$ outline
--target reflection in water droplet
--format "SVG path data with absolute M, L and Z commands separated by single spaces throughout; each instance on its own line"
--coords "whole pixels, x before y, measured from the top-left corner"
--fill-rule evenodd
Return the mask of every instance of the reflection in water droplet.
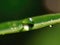
M 32 18 L 29 18 L 30 21 L 32 21 Z
M 15 27 L 11 27 L 11 29 L 10 27 L 11 31 L 16 31 L 18 29 Z
M 13 31 L 17 30 L 17 28 L 15 27 L 11 27 L 12 32 Z
M 28 25 L 24 25 L 24 31 L 28 31 L 29 30 L 29 26 Z
M 49 25 L 49 27 L 52 27 L 52 25 Z

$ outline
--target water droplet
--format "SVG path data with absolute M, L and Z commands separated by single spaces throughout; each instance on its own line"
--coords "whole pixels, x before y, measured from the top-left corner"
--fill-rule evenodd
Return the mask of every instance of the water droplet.
M 28 31 L 29 30 L 29 26 L 28 25 L 24 25 L 24 31 Z
M 31 29 L 34 25 L 35 24 L 27 24 Z
M 32 18 L 29 18 L 30 21 L 32 21 Z
M 17 28 L 15 27 L 11 27 L 11 30 L 17 30 Z
M 51 25 L 49 25 L 49 27 L 54 27 Z

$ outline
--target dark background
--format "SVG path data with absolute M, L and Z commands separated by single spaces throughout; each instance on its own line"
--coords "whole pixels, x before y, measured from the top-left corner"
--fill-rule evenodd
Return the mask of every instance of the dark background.
M 48 8 L 45 8 L 44 4 L 44 0 L 0 0 L 0 22 L 8 21 L 13 20 L 19 20 L 24 18 L 29 17 L 40 15 L 48 13 L 51 13 L 46 9 Z

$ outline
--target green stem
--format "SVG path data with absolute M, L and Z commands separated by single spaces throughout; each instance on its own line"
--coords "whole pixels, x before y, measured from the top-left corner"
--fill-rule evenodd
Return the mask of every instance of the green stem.
M 47 26 L 52 25 L 59 23 L 60 23 L 60 18 L 58 19 L 52 20 L 45 22 L 34 24 L 34 28 L 33 26 L 32 30 L 42 28 Z
M 33 27 L 31 27 L 31 30 L 39 29 L 44 27 L 48 26 L 52 27 L 50 26 L 58 23 L 60 23 L 60 13 L 56 13 L 58 14 L 48 14 L 41 16 L 32 17 L 32 23 L 29 19 L 29 18 L 24 19 L 17 21 L 19 20 L 15 21 L 12 21 L 8 22 L 0 23 L 0 35 L 8 34 L 21 32 L 28 31 L 31 31 L 28 29 L 27 31 L 26 28 L 24 28 L 24 24 L 33 24 Z

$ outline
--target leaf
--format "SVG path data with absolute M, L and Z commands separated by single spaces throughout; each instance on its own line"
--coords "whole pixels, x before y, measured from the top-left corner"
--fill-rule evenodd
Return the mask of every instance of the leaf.
M 43 28 L 47 26 L 49 26 L 52 27 L 52 25 L 54 25 L 60 23 L 60 13 L 57 13 L 57 14 L 47 14 L 42 16 L 36 16 L 36 17 L 32 17 L 32 19 L 33 21 L 31 22 L 31 21 L 29 21 L 29 18 L 23 19 L 22 20 L 17 20 L 17 21 L 4 22 L 4 23 L 0 23 L 0 35 L 4 35 L 4 34 L 18 33 L 18 32 L 30 31 L 30 30 L 40 29 L 40 28 Z M 29 27 L 30 29 L 27 30 L 26 28 L 24 29 L 24 24 L 27 24 L 29 26 L 28 24 L 33 24 L 33 27 L 31 27 L 31 28 Z M 32 23 L 33 22 L 33 23 Z

